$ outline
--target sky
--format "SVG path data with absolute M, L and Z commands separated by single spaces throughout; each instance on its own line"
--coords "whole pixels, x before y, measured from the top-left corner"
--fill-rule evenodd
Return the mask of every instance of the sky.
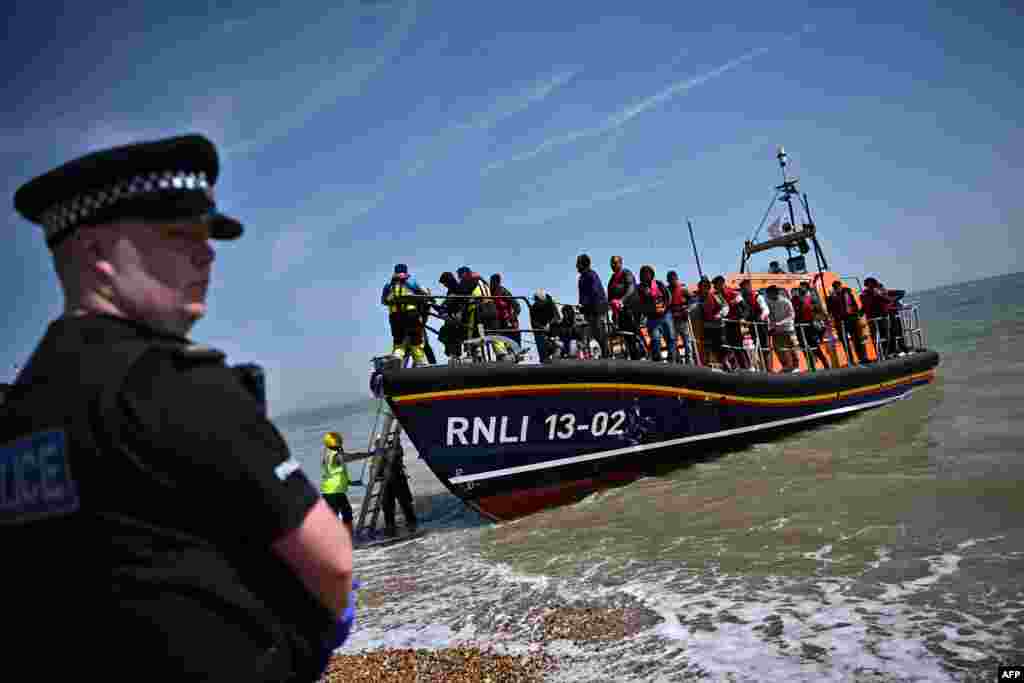
M 367 397 L 370 359 L 391 349 L 386 313 L 378 298 L 396 263 L 408 263 L 415 277 L 438 292 L 437 275 L 466 264 L 486 277 L 498 271 L 515 295 L 546 287 L 560 302 L 577 302 L 575 258 L 588 252 L 603 280 L 613 253 L 635 272 L 648 262 L 662 279 L 671 268 L 690 284 L 698 277 L 685 221 L 692 220 L 703 270 L 711 274 L 737 272 L 743 241 L 754 235 L 781 179 L 775 148 L 783 144 L 809 203 L 830 268 L 843 275 L 875 275 L 888 285 L 913 291 L 1020 270 L 1024 211 L 1024 40 L 1024 13 L 1013 2 L 863 2 L 856 9 L 819 3 L 430 2 L 425 0 L 277 3 L 234 2 L 132 3 L 126 8 L 97 11 L 95 4 L 39 1 L 9 7 L 1 49 L 6 88 L 0 119 L 0 178 L 8 198 L 25 181 L 75 157 L 106 146 L 193 132 L 207 134 L 221 149 L 218 207 L 246 223 L 243 239 L 218 244 L 208 312 L 191 337 L 226 351 L 230 363 L 257 362 L 265 367 L 272 416 Z M 0 380 L 10 381 L 64 305 L 40 229 L 17 216 L 11 203 L 2 215 L 8 248 L 0 250 L 0 283 L 8 301 L 0 349 Z M 752 266 L 760 271 L 785 252 L 755 255 Z

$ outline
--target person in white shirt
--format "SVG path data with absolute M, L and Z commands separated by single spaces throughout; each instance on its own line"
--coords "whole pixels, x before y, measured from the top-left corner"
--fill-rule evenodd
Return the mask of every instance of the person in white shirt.
M 798 343 L 795 332 L 795 312 L 791 302 L 787 296 L 780 296 L 781 289 L 773 284 L 766 290 L 769 313 L 769 332 L 771 336 L 772 344 L 782 364 L 782 372 L 799 372 L 799 362 L 796 350 Z

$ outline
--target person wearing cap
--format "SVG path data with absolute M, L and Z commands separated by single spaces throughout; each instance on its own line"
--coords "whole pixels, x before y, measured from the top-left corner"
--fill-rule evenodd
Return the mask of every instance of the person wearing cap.
M 403 361 L 408 353 L 412 356 L 414 367 L 424 367 L 428 364 L 424 348 L 425 342 L 425 330 L 419 302 L 411 297 L 415 295 L 426 295 L 426 292 L 408 272 L 408 266 L 402 262 L 394 266 L 394 272 L 388 283 L 382 288 L 381 303 L 389 309 L 389 323 L 393 340 L 393 356 Z
M 535 330 L 534 336 L 539 359 L 541 363 L 549 363 L 556 344 L 549 334 L 553 325 L 561 323 L 561 316 L 558 305 L 549 294 L 542 287 L 534 293 L 529 309 L 531 329 Z
M 220 166 L 215 145 L 198 134 L 99 150 L 33 179 L 18 189 L 13 200 L 19 215 L 41 226 L 65 297 L 64 313 L 52 322 L 0 408 L 0 466 L 19 475 L 5 481 L 0 506 L 4 535 L 5 581 L 23 600 L 8 607 L 7 651 L 44 666 L 46 679 L 131 680 L 152 671 L 169 680 L 314 681 L 320 676 L 332 651 L 346 639 L 354 621 L 351 539 L 295 459 L 260 403 L 218 350 L 193 343 L 187 334 L 206 313 L 214 254 L 209 239 L 234 240 L 244 232 L 240 222 L 219 212 L 213 197 Z M 103 655 L 115 643 L 115 656 Z

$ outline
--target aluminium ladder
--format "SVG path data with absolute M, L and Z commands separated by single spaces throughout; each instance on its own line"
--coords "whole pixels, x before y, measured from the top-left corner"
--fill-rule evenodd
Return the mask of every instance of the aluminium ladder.
M 391 412 L 384 408 L 384 425 L 378 434 L 374 435 L 375 447 L 371 458 L 368 479 L 365 483 L 366 492 L 362 501 L 357 524 L 354 533 L 357 538 L 366 531 L 375 531 L 382 503 L 381 499 L 400 445 L 401 425 Z

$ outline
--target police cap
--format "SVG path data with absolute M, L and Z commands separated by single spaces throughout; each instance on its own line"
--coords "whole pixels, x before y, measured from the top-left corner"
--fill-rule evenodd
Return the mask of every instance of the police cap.
M 158 140 L 104 149 L 73 160 L 28 182 L 18 189 L 14 197 L 15 210 L 26 219 L 43 227 L 47 243 L 51 249 L 81 226 L 103 224 L 129 218 L 165 222 L 185 220 L 199 220 L 207 224 L 212 239 L 235 239 L 243 233 L 241 222 L 216 211 L 213 189 L 219 173 L 218 153 L 214 144 L 202 135 L 191 134 Z

